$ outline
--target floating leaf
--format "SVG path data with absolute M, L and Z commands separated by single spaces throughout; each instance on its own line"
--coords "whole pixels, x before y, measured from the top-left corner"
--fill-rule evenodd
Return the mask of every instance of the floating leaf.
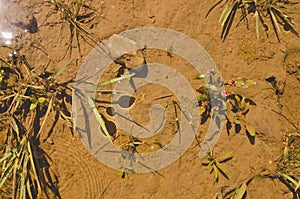
M 204 87 L 210 90 L 215 91 L 219 91 L 219 90 L 215 85 L 209 84 L 205 84 Z
M 246 129 L 249 134 L 253 137 L 254 137 L 256 133 L 255 129 L 252 125 L 246 124 Z
M 255 86 L 257 83 L 255 81 L 243 78 L 238 78 L 236 81 L 236 86 L 240 88 L 248 88 L 252 86 Z
M 206 77 L 206 75 L 204 74 L 199 74 L 195 77 L 198 79 L 202 79 Z

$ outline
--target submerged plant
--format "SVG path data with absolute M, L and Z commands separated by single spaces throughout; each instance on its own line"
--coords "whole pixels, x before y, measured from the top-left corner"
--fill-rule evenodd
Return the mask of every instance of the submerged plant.
M 278 178 L 286 184 L 292 187 L 293 193 L 299 197 L 300 195 L 300 177 L 299 172 L 296 171 L 300 168 L 300 133 L 298 132 L 294 132 L 285 135 L 285 145 L 282 156 L 281 156 L 277 165 L 277 170 L 276 174 Z
M 209 160 L 207 161 L 209 162 L 201 164 L 204 166 L 211 167 L 211 174 L 213 171 L 214 175 L 214 180 L 217 182 L 219 179 L 219 173 L 221 173 L 227 180 L 228 178 L 228 177 L 226 173 L 227 169 L 223 164 L 223 163 L 228 161 L 233 158 L 232 153 L 233 152 L 229 152 L 224 155 L 221 157 L 217 158 L 214 156 L 212 150 L 211 153 L 207 155 L 206 159 Z
M 247 130 L 246 131 L 251 137 L 255 137 L 256 132 L 254 127 L 250 124 L 249 123 L 246 116 L 250 109 L 249 109 L 251 105 L 256 107 L 256 104 L 250 99 L 237 94 L 233 94 L 228 97 L 229 104 L 231 105 L 231 113 L 227 115 L 227 127 L 230 127 L 232 122 L 235 126 L 235 132 L 238 133 L 242 128 L 242 127 Z
M 67 25 L 69 29 L 69 34 L 70 34 L 68 43 L 68 47 L 66 52 L 71 56 L 74 42 L 75 39 L 76 46 L 81 57 L 81 48 L 80 41 L 81 39 L 85 42 L 93 47 L 97 45 L 97 42 L 94 35 L 90 32 L 86 25 L 92 22 L 94 18 L 96 11 L 88 5 L 86 3 L 84 0 L 77 0 L 73 1 L 69 0 L 51 0 L 51 4 L 53 4 L 60 15 L 60 17 L 63 22 L 61 29 L 61 35 L 66 25 Z
M 0 160 L 0 165 L 2 168 L 0 182 L 0 190 L 6 194 L 11 193 L 11 198 L 39 198 L 45 196 L 49 199 L 49 188 L 54 195 L 59 196 L 58 191 L 54 184 L 49 172 L 48 168 L 44 168 L 44 163 L 48 163 L 48 159 L 43 151 L 39 146 L 42 133 L 46 133 L 44 126 L 48 120 L 50 113 L 54 114 L 55 121 L 51 120 L 52 128 L 60 117 L 66 120 L 71 127 L 71 116 L 66 107 L 66 103 L 70 103 L 70 97 L 67 92 L 72 88 L 68 86 L 70 82 L 58 83 L 56 79 L 71 63 L 71 61 L 56 74 L 46 72 L 39 74 L 35 73 L 35 68 L 31 66 L 24 55 L 14 50 L 7 59 L 2 59 L 5 61 L 1 67 L 4 72 L 2 78 L 0 90 L 0 94 L 1 120 L 0 124 L 1 134 L 1 153 L 3 156 Z M 49 137 L 50 132 L 42 137 Z
M 220 77 L 216 77 L 216 72 L 211 70 L 206 74 L 199 74 L 197 77 L 198 79 L 209 78 L 209 82 L 203 86 L 198 89 L 199 94 L 197 97 L 200 113 L 202 117 L 202 124 L 209 118 L 215 119 L 217 123 L 220 123 L 218 116 L 220 114 L 224 114 L 226 118 L 227 122 L 227 130 L 229 131 L 233 124 L 235 124 L 235 131 L 238 132 L 241 130 L 241 127 L 245 128 L 249 135 L 253 137 L 255 136 L 255 130 L 253 126 L 248 123 L 246 116 L 250 109 L 250 106 L 255 106 L 256 104 L 250 99 L 242 96 L 238 94 L 230 94 L 226 91 L 220 91 L 219 87 L 214 85 L 222 85 L 241 88 L 248 88 L 256 85 L 256 82 L 252 80 L 243 78 L 238 78 L 234 80 L 230 80 L 225 83 L 221 81 Z M 214 100 L 213 102 L 215 105 L 213 108 L 212 104 L 212 99 Z

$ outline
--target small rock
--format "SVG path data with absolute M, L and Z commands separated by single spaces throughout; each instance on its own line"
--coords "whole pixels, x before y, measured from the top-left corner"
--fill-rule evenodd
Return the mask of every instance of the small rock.
M 263 50 L 261 53 L 261 58 L 266 59 L 273 59 L 275 55 L 275 52 L 270 50 Z
M 131 69 L 135 67 L 140 66 L 144 64 L 144 59 L 141 48 L 140 48 L 136 42 L 128 38 L 115 34 L 109 40 L 107 45 L 110 56 L 118 63 L 122 65 L 126 66 L 126 68 Z

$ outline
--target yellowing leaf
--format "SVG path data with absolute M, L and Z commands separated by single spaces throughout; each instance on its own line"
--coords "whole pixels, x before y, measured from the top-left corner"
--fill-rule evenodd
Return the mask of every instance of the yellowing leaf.
M 44 97 L 39 97 L 38 100 L 39 103 L 42 104 L 45 102 L 46 98 Z
M 241 122 L 238 116 L 234 116 L 233 120 L 235 124 L 241 124 Z
M 213 166 L 214 174 L 214 178 L 217 182 L 218 178 L 218 168 L 214 165 Z
M 206 108 L 202 106 L 200 106 L 199 109 L 199 114 L 202 115 L 206 110 Z
M 34 110 L 37 106 L 37 102 L 33 103 L 31 103 L 30 106 L 30 110 Z
M 249 134 L 253 137 L 255 136 L 256 132 L 254 127 L 248 124 L 246 124 L 246 129 Z

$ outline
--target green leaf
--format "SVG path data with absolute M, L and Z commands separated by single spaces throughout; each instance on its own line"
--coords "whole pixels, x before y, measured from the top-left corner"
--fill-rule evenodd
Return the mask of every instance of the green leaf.
M 246 125 L 246 129 L 249 134 L 253 137 L 255 136 L 256 132 L 255 128 L 251 125 L 247 124 Z

